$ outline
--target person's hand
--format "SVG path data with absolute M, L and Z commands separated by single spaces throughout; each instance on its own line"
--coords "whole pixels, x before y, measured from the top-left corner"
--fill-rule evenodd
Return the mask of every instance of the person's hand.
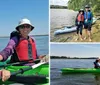
M 2 71 L 1 69 L 1 74 L 2 80 L 3 82 L 9 79 L 11 74 L 10 71 L 3 69 Z
M 3 60 L 3 58 L 0 54 L 0 60 Z
M 42 61 L 40 62 L 49 62 L 49 56 L 47 55 L 43 55 L 38 58 Z
M 43 55 L 39 56 L 39 58 L 40 60 L 44 58 L 46 55 Z
M 84 22 L 83 24 L 83 29 L 84 27 Z

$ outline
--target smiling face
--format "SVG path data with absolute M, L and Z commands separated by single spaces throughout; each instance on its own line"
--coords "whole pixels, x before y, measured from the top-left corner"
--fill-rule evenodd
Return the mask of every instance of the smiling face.
M 88 7 L 84 9 L 87 11 L 90 9 Z
M 83 14 L 83 11 L 81 11 L 80 14 Z
M 28 35 L 31 31 L 32 27 L 30 25 L 26 24 L 19 26 L 19 31 L 22 37 L 27 38 Z

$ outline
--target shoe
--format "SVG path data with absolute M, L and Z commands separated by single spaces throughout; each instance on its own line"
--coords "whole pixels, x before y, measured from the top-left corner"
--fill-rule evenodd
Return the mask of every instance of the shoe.
M 89 39 L 90 42 L 93 40 Z

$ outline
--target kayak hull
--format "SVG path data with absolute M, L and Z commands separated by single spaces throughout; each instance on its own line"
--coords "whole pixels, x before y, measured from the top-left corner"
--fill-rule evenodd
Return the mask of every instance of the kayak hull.
M 100 73 L 100 69 L 90 68 L 62 68 L 61 70 L 62 74 L 66 74 L 71 73 L 75 74 L 76 73 Z
M 76 31 L 77 26 L 76 28 L 76 26 L 72 27 L 65 27 L 62 29 L 56 30 L 54 33 L 54 35 L 63 34 L 64 33 L 68 33 Z
M 41 85 L 45 85 L 44 84 L 48 85 L 49 81 L 49 77 L 48 79 L 49 75 L 49 65 L 47 64 L 43 64 L 45 65 L 42 65 L 34 69 L 27 71 L 26 70 L 23 74 L 19 74 L 15 76 L 11 76 L 9 80 L 5 82 L 0 81 L 0 84 L 10 84 L 17 83 L 30 84 L 30 83 L 33 84 L 39 85 L 37 84 Z M 4 69 L 6 69 L 10 71 L 10 72 L 14 72 L 22 68 L 26 68 L 29 66 L 9 66 Z

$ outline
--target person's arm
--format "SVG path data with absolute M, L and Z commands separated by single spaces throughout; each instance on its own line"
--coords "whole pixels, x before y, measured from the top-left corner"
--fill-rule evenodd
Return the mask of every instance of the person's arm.
M 8 45 L 4 48 L 5 49 L 1 51 L 0 54 L 0 61 L 5 61 L 14 51 L 14 47 L 15 49 L 16 43 L 14 39 L 16 38 L 12 38 L 9 42 Z
M 75 19 L 75 24 L 77 27 L 78 23 L 77 25 L 78 21 L 77 18 L 79 14 L 80 13 L 78 13 Z
M 93 22 L 93 13 L 91 11 L 91 25 Z

